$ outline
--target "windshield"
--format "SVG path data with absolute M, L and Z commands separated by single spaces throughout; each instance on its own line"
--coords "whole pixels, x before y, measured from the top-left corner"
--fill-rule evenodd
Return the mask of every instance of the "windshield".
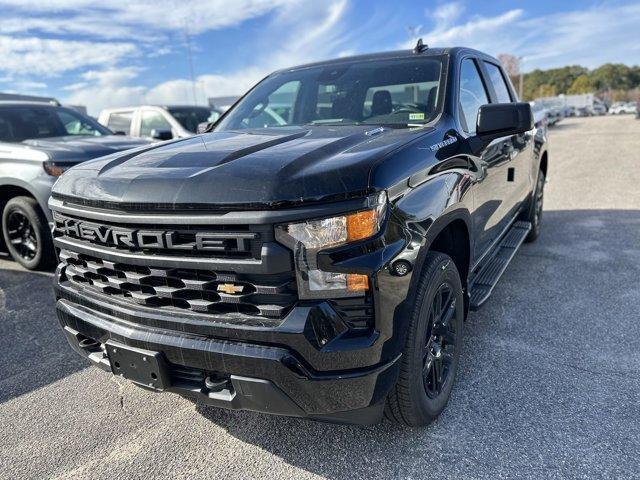
M 195 133 L 197 130 L 198 124 L 203 123 L 215 122 L 220 116 L 220 112 L 203 107 L 169 107 L 168 110 L 171 115 L 179 122 L 182 127 L 191 132 Z
M 110 131 L 93 120 L 71 109 L 59 107 L 30 106 L 13 106 L 0 108 L 0 141 L 9 142 L 20 142 L 24 140 L 66 136 L 94 136 L 111 135 Z
M 220 121 L 214 130 L 219 131 L 236 129 L 297 126 L 313 124 L 342 125 L 367 124 L 403 128 L 427 123 L 437 117 L 441 92 L 442 57 L 417 57 L 398 59 L 348 62 L 293 70 L 272 75 L 260 83 L 252 90 Z

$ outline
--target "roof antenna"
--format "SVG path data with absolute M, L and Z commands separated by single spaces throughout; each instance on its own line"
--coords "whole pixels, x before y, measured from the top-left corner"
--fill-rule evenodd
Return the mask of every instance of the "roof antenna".
M 419 38 L 416 45 L 413 50 L 414 53 L 421 53 L 424 51 L 428 49 L 428 45 L 424 44 L 422 38 Z

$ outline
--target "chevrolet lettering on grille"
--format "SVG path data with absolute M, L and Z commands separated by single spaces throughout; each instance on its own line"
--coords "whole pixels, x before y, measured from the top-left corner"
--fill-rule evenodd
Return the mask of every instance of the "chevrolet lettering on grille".
M 258 238 L 258 234 L 251 232 L 208 232 L 148 230 L 137 230 L 105 225 L 68 218 L 56 213 L 54 217 L 56 224 L 56 231 L 61 233 L 68 237 L 108 245 L 114 245 L 120 247 L 146 249 L 166 249 L 212 251 L 227 251 L 246 252 L 250 251 L 250 240 Z

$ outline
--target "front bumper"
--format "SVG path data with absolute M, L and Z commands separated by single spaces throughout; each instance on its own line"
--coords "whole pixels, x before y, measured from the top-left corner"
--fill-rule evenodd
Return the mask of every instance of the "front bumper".
M 271 346 L 245 342 L 224 340 L 138 324 L 126 320 L 126 315 L 116 317 L 104 314 L 65 299 L 59 299 L 56 308 L 60 323 L 72 348 L 101 369 L 112 372 L 112 368 L 102 346 L 108 341 L 161 353 L 166 360 L 169 385 L 164 390 L 177 393 L 217 407 L 248 410 L 283 415 L 346 423 L 371 424 L 381 420 L 384 398 L 397 379 L 399 364 L 398 357 L 382 364 L 347 371 L 319 372 L 311 371 L 295 352 L 284 346 Z M 207 387 L 206 378 L 212 376 L 224 380 L 224 386 L 212 389 Z
M 238 311 L 233 318 L 213 314 L 155 308 L 149 304 L 131 303 L 116 295 L 105 294 L 107 280 L 118 282 L 118 278 L 104 277 L 101 288 L 86 287 L 76 278 L 107 271 L 131 272 L 120 265 L 153 268 L 155 276 L 169 268 L 240 272 L 247 275 L 282 274 L 292 270 L 292 256 L 265 231 L 259 258 L 233 261 L 204 257 L 165 256 L 124 251 L 63 235 L 55 238 L 56 247 L 67 253 L 57 270 L 55 287 L 57 315 L 71 346 L 102 369 L 113 371 L 106 353 L 108 345 L 117 344 L 160 354 L 168 372 L 161 388 L 217 406 L 348 423 L 374 423 L 380 420 L 385 397 L 397 380 L 407 311 L 410 276 L 392 276 L 388 267 L 405 247 L 407 240 L 403 228 L 390 219 L 384 232 L 370 239 L 323 252 L 317 262 L 327 271 L 365 273 L 371 280 L 371 290 L 367 300 L 371 313 L 359 313 L 364 305 L 349 306 L 342 300 L 296 300 L 278 321 L 256 320 Z M 146 225 L 209 224 L 271 225 L 300 219 L 327 216 L 356 210 L 355 205 L 337 205 L 268 212 L 231 212 L 222 216 L 193 215 L 190 219 L 164 214 L 123 214 L 116 211 L 80 208 L 51 200 L 55 211 L 93 221 L 144 229 Z M 78 267 L 78 254 L 84 258 Z

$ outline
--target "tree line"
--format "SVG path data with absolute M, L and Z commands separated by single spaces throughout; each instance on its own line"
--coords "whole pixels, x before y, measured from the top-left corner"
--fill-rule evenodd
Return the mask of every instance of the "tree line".
M 594 69 L 589 69 L 583 66 L 575 65 L 543 70 L 536 69 L 523 75 L 523 99 L 529 101 L 536 98 L 567 94 L 597 93 L 601 97 L 611 102 L 616 101 L 640 101 L 640 66 L 630 66 L 614 63 L 608 63 Z M 518 59 L 511 55 L 503 54 L 499 56 L 517 91 L 519 89 L 520 75 Z

